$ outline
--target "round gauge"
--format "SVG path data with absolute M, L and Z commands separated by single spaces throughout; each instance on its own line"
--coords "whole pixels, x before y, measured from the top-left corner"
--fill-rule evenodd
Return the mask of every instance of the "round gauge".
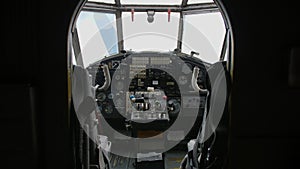
M 171 116 L 173 116 L 177 115 L 180 111 L 181 107 L 179 101 L 175 100 L 177 99 L 172 99 L 170 100 L 169 100 L 167 104 L 168 104 L 169 114 Z
M 103 108 L 103 109 L 105 113 L 110 114 L 113 112 L 113 108 L 112 105 L 108 104 Z
M 101 92 L 97 94 L 96 99 L 101 102 L 103 102 L 106 98 L 106 97 L 105 93 Z
M 183 75 L 181 76 L 179 76 L 178 83 L 181 85 L 185 85 L 187 82 L 187 77 Z
M 109 93 L 107 97 L 109 99 L 113 99 L 113 94 L 111 93 Z
M 121 77 L 118 73 L 116 76 L 115 74 L 115 79 L 118 80 L 122 79 L 121 78 Z
M 120 61 L 112 61 L 112 68 L 114 69 L 118 69 L 120 65 Z

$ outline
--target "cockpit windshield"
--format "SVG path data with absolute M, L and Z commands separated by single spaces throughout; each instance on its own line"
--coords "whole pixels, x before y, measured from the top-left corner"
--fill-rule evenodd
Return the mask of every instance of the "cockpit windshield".
M 131 14 L 132 13 L 126 12 L 122 14 L 123 27 L 124 45 L 124 49 L 138 51 L 173 51 L 177 46 L 177 40 L 179 24 L 179 13 L 174 13 L 170 19 L 170 22 L 168 22 L 168 13 L 164 12 L 155 13 L 155 18 L 152 24 L 147 21 L 147 13 L 139 13 L 134 16 L 134 21 L 132 21 Z
M 83 63 L 85 67 L 102 59 L 105 57 L 117 54 L 123 50 L 136 52 L 147 51 L 158 51 L 163 52 L 178 51 L 184 54 L 197 53 L 193 57 L 197 57 L 206 62 L 213 63 L 219 61 L 224 41 L 226 30 L 223 18 L 216 5 L 212 0 L 188 0 L 183 8 L 182 0 L 163 1 L 153 0 L 155 1 L 141 0 L 136 1 L 128 0 L 121 0 L 119 5 L 115 4 L 116 0 L 89 0 L 78 17 L 76 26 Z M 157 3 L 159 5 L 151 5 Z

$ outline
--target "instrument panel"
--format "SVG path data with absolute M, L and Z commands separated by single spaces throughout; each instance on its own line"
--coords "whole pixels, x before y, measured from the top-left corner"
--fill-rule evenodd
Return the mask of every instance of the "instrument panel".
M 119 55 L 107 58 L 101 61 L 97 69 L 95 80 L 95 85 L 102 86 L 105 79 L 101 65 L 105 64 L 108 65 L 109 71 L 112 81 L 111 87 L 105 91 L 96 91 L 96 95 L 97 103 L 102 114 L 105 118 L 114 119 L 131 119 L 138 116 L 141 117 L 164 117 L 171 121 L 175 119 L 178 113 L 184 108 L 186 112 L 182 113 L 188 115 L 189 111 L 198 110 L 201 117 L 204 107 L 206 97 L 196 97 L 190 93 L 196 92 L 192 89 L 191 81 L 194 67 L 197 66 L 200 70 L 197 80 L 197 83 L 200 88 L 208 88 L 209 86 L 207 74 L 204 64 L 199 59 L 186 56 L 179 56 L 169 53 L 145 53 L 136 53 L 125 55 Z M 163 91 L 165 96 L 166 102 L 165 106 L 166 110 L 162 115 L 150 115 L 153 111 L 133 111 L 136 109 L 129 108 L 128 104 L 132 105 L 130 99 L 130 95 L 137 95 L 142 92 L 143 93 L 156 92 L 158 91 Z M 155 101 L 150 99 L 148 106 L 152 108 L 155 106 Z M 181 88 L 185 88 L 185 90 L 180 90 Z M 151 91 L 147 90 L 151 87 Z

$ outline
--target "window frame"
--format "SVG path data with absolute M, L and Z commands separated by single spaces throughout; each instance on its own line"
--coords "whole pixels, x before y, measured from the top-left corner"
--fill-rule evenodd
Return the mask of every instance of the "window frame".
M 135 12 L 145 12 L 150 9 L 152 9 L 158 12 L 166 12 L 166 9 L 170 9 L 173 12 L 180 12 L 180 21 L 179 25 L 178 34 L 177 48 L 181 53 L 182 47 L 182 40 L 184 29 L 183 30 L 184 25 L 183 16 L 185 15 L 202 14 L 215 12 L 219 12 L 222 14 L 225 26 L 226 32 L 230 31 L 230 27 L 228 26 L 227 19 L 226 21 L 227 16 L 224 16 L 223 12 L 221 12 L 219 8 L 220 4 L 215 1 L 212 3 L 188 4 L 188 0 L 182 0 L 182 3 L 179 5 L 125 5 L 120 3 L 120 0 L 115 0 L 115 4 L 110 4 L 106 3 L 96 2 L 87 1 L 83 7 L 81 11 L 87 11 L 100 12 L 111 13 L 115 14 L 117 22 L 117 29 L 118 33 L 117 33 L 119 52 L 124 50 L 123 29 L 122 22 L 118 22 L 121 17 L 123 12 L 129 12 L 133 9 L 135 9 Z M 228 35 L 224 40 L 224 43 L 230 41 L 226 44 L 227 49 L 232 47 L 227 44 L 232 44 L 232 35 Z M 220 60 L 225 58 L 220 56 Z

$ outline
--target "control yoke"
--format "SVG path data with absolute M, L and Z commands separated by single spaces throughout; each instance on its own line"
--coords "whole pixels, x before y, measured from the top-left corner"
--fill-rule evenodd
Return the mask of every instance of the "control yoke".
M 105 81 L 103 85 L 103 86 L 97 88 L 97 90 L 101 91 L 106 90 L 110 87 L 111 82 L 111 78 L 108 66 L 105 64 L 100 67 L 102 68 L 104 73 Z
M 200 69 L 198 67 L 194 67 L 191 81 L 191 84 L 193 88 L 196 92 L 207 93 L 208 91 L 207 89 L 203 89 L 199 87 L 197 83 L 197 79 L 199 74 Z

